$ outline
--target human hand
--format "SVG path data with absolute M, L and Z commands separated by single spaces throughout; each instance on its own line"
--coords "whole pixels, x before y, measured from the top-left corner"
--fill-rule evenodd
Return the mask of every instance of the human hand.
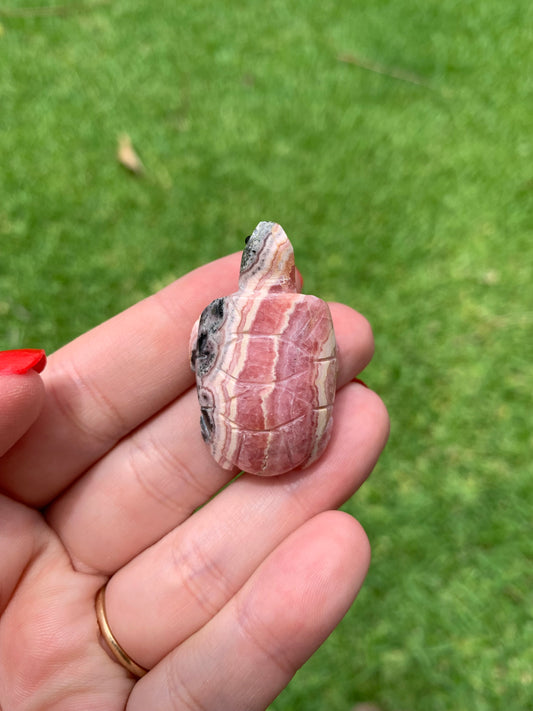
M 345 305 L 330 304 L 339 346 L 339 373 L 332 439 L 323 457 L 307 469 L 268 479 L 243 475 L 214 496 L 236 474 L 219 469 L 200 436 L 198 404 L 188 359 L 189 331 L 204 306 L 213 298 L 235 290 L 240 256 L 232 255 L 197 270 L 52 354 L 41 378 L 34 369 L 24 374 L 0 374 L 0 501 L 0 707 L 5 711 L 31 710 L 136 711 L 190 709 L 248 711 L 264 709 L 331 632 L 348 609 L 364 579 L 369 560 L 369 546 L 363 530 L 351 516 L 335 510 L 352 495 L 370 473 L 388 436 L 388 417 L 375 393 L 353 380 L 373 356 L 373 338 L 366 320 Z M 110 657 L 99 634 L 95 613 L 95 594 L 106 582 L 106 614 L 112 633 L 131 658 L 150 671 L 138 681 Z

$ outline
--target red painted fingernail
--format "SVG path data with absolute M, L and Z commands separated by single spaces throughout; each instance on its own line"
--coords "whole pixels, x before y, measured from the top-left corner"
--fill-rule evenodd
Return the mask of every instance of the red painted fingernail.
M 365 382 L 358 378 L 353 378 L 352 381 L 362 385 L 366 388 L 368 389 L 369 387 Z
M 12 350 L 0 351 L 0 374 L 23 374 L 33 369 L 37 372 L 41 372 L 44 368 L 46 364 L 46 355 L 44 350 L 40 349 L 20 349 L 18 350 Z

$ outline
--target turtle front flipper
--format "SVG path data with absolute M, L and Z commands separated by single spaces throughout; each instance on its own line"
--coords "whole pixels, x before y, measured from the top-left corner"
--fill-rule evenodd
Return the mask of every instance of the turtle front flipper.
M 189 341 L 190 366 L 193 372 L 195 372 L 197 343 L 200 318 L 198 318 L 194 324 L 191 333 Z
M 218 298 L 211 302 L 204 310 L 199 319 L 194 325 L 191 333 L 190 342 L 190 361 L 191 367 L 200 377 L 206 375 L 212 368 L 216 360 L 218 352 L 218 340 L 217 333 L 223 325 L 226 314 L 226 298 Z
M 217 298 L 205 308 L 200 317 L 197 332 L 196 345 L 191 355 L 191 365 L 194 369 L 197 375 L 197 382 L 207 375 L 216 363 L 219 350 L 219 336 L 218 332 L 221 328 L 224 322 L 226 314 L 226 298 Z

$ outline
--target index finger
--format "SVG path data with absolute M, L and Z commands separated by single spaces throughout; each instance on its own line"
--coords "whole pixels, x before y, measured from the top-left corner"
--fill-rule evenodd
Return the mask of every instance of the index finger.
M 182 277 L 167 287 L 79 337 L 50 356 L 47 369 L 43 375 L 46 391 L 45 405 L 39 417 L 24 437 L 0 459 L 0 489 L 29 505 L 42 506 L 48 503 L 83 473 L 85 469 L 111 449 L 116 442 L 176 398 L 194 383 L 194 375 L 189 366 L 188 344 L 192 325 L 208 302 L 237 290 L 240 254 L 235 253 L 200 267 Z

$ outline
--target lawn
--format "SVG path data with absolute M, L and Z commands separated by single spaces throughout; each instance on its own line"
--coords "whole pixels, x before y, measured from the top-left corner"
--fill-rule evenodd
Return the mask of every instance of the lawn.
M 376 0 L 372 3 L 342 0 L 151 3 L 146 0 L 48 2 L 33 10 L 14 0 L 0 4 L 0 348 L 43 347 L 50 351 L 197 265 L 241 248 L 242 240 L 261 218 L 280 221 L 293 241 L 307 292 L 350 304 L 370 318 L 376 337 L 376 356 L 363 377 L 386 401 L 392 421 L 391 440 L 373 476 L 346 506 L 366 527 L 373 547 L 373 563 L 358 601 L 335 633 L 272 705 L 272 711 L 348 711 L 357 702 L 372 701 L 385 711 L 523 711 L 533 708 L 533 576 L 531 416 L 533 334 L 533 6 L 529 0 Z M 142 176 L 129 174 L 116 160 L 117 137 L 128 133 L 146 168 Z

